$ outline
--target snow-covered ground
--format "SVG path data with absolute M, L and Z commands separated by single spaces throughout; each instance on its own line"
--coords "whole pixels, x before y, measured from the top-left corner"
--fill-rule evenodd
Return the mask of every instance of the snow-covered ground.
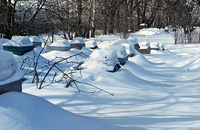
M 92 67 L 79 71 L 73 76 L 81 77 L 79 81 L 89 83 L 113 94 L 113 97 L 107 93 L 83 84 L 78 84 L 80 88 L 89 92 L 96 92 L 94 93 L 79 93 L 76 88 L 64 88 L 65 83 L 56 83 L 39 90 L 31 81 L 30 75 L 23 84 L 23 93 L 12 92 L 6 94 L 0 95 L 0 129 L 16 130 L 32 130 L 36 129 L 49 130 L 64 130 L 68 129 L 73 130 L 127 130 L 148 129 L 152 130 L 161 129 L 179 130 L 192 129 L 200 129 L 200 93 L 200 78 L 199 74 L 200 70 L 200 45 L 196 44 L 190 45 L 173 45 L 173 33 L 166 33 L 162 30 L 154 29 L 148 29 L 129 35 L 132 37 L 137 37 L 139 42 L 145 41 L 153 42 L 157 42 L 165 44 L 167 49 L 164 51 L 157 51 L 153 50 L 150 54 L 146 55 L 138 54 L 134 57 L 130 57 L 124 66 L 121 66 L 121 69 L 114 73 L 107 72 L 103 69 Z M 66 52 L 60 52 L 54 51 L 42 54 L 40 61 L 48 61 L 58 57 L 65 57 L 82 52 L 89 54 L 93 51 L 85 48 L 82 50 L 73 50 Z M 118 37 L 114 36 L 106 36 L 96 37 L 97 41 L 105 41 L 103 42 L 97 42 L 99 46 L 103 48 L 105 44 L 117 40 Z M 84 61 L 87 57 L 83 56 L 79 56 L 72 59 L 74 61 Z M 69 65 L 62 64 L 62 70 L 69 68 Z M 15 55 L 16 61 L 20 61 L 20 57 Z M 32 52 L 25 54 L 32 57 Z

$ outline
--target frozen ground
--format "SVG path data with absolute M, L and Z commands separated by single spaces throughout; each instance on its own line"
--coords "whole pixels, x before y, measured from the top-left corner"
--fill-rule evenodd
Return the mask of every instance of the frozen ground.
M 179 130 L 196 129 L 200 129 L 200 93 L 200 78 L 199 74 L 200 70 L 200 45 L 173 45 L 172 35 L 155 29 L 146 30 L 137 34 L 131 34 L 131 36 L 138 37 L 139 41 L 149 40 L 167 44 L 167 49 L 164 51 L 153 51 L 148 55 L 143 55 L 139 54 L 134 57 L 129 58 L 129 61 L 119 71 L 112 73 L 99 69 L 90 68 L 82 70 L 81 73 L 74 74 L 81 77 L 80 81 L 87 82 L 107 91 L 114 94 L 113 96 L 79 83 L 80 88 L 87 88 L 88 91 L 96 91 L 96 93 L 80 93 L 74 88 L 64 88 L 64 83 L 59 83 L 48 86 L 40 90 L 36 89 L 35 85 L 31 83 L 30 76 L 23 84 L 23 92 L 28 94 L 11 93 L 5 94 L 0 96 L 0 115 L 4 115 L 0 117 L 0 129 L 3 129 L 11 120 L 13 127 L 7 127 L 10 130 L 17 124 L 19 129 L 39 129 L 52 130 L 57 127 L 60 130 L 64 129 L 79 130 L 127 130 L 148 129 L 152 130 L 161 129 Z M 55 51 L 44 54 L 42 60 L 52 60 L 55 56 L 64 57 L 80 52 L 76 50 L 71 50 L 73 51 L 60 53 Z M 102 44 L 111 39 L 116 40 L 116 36 L 102 36 L 96 38 L 105 42 L 97 44 Z M 86 58 L 81 56 L 72 60 L 82 61 Z M 92 53 L 87 48 L 82 52 Z M 15 58 L 19 61 L 19 56 Z M 70 66 L 64 66 L 65 69 Z M 150 30 L 151 33 L 145 32 Z M 21 121 L 18 119 L 24 119 Z M 28 95 L 31 94 L 36 96 Z

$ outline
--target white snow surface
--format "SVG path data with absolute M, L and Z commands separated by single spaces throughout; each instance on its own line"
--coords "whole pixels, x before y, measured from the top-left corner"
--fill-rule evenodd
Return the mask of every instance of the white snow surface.
M 0 39 L 0 50 L 3 50 L 3 45 L 2 44 L 10 40 L 6 39 Z
M 103 70 L 112 71 L 115 66 L 118 62 L 118 58 L 117 53 L 116 51 L 109 49 L 111 50 L 107 49 L 104 50 L 102 49 L 98 50 L 96 50 L 92 53 L 91 53 L 90 57 L 85 60 L 82 66 L 83 68 L 96 69 L 98 72 L 98 69 Z
M 142 41 L 144 42 L 140 42 L 139 45 L 141 48 L 146 48 L 150 47 L 150 42 L 148 41 Z
M 0 129 L 3 130 L 95 130 L 101 130 L 103 126 L 105 130 L 115 129 L 121 127 L 110 126 L 112 125 L 107 125 L 97 121 L 96 119 L 92 119 L 74 114 L 63 109 L 39 97 L 38 97 L 28 94 L 16 92 L 9 92 L 0 96 L 0 116 L 1 114 L 0 123 Z
M 162 33 L 167 33 L 163 30 L 165 29 L 150 28 L 148 29 L 142 29 L 134 34 L 141 35 L 157 35 L 158 33 L 158 35 Z
M 150 42 L 150 47 L 153 48 L 159 48 L 160 44 L 159 46 L 159 42 Z M 162 46 L 161 47 L 162 49 Z
M 85 42 L 87 48 L 88 47 L 96 47 L 97 45 L 97 44 L 96 40 L 90 40 Z
M 61 82 L 49 85 L 40 90 L 36 89 L 36 85 L 31 82 L 32 78 L 31 74 L 26 77 L 27 79 L 23 84 L 23 93 L 19 93 L 13 92 L 0 95 L 0 129 L 13 130 L 23 130 L 46 129 L 51 130 L 55 129 L 62 130 L 68 129 L 75 130 L 135 130 L 143 129 L 154 130 L 196 130 L 200 129 L 200 93 L 200 78 L 199 74 L 200 70 L 200 44 L 174 45 L 173 38 L 173 33 L 165 33 L 161 32 L 154 35 L 145 35 L 131 34 L 131 36 L 138 38 L 139 42 L 145 41 L 154 42 L 158 42 L 166 47 L 164 51 L 151 51 L 151 54 L 146 55 L 138 54 L 133 57 L 129 57 L 129 61 L 117 71 L 114 73 L 107 72 L 100 67 L 96 67 L 92 62 L 88 67 L 73 74 L 78 81 L 94 85 L 101 90 L 85 84 L 77 83 L 78 87 L 90 93 L 78 92 L 76 86 L 65 88 L 66 82 Z M 62 52 L 54 51 L 42 54 L 39 60 L 40 62 L 39 66 L 45 65 L 43 61 L 50 61 L 56 57 L 67 57 L 82 52 L 88 55 L 92 54 L 91 50 L 85 48 L 81 50 L 71 50 L 68 52 Z M 95 39 L 102 42 L 98 42 L 98 46 L 105 47 L 104 43 L 107 44 L 119 39 L 116 35 L 109 36 L 100 36 Z M 85 56 L 78 56 L 68 60 L 79 62 L 83 61 L 88 58 Z M 72 64 L 60 63 L 62 71 L 65 71 L 72 66 Z M 24 55 L 32 57 L 38 53 L 37 49 Z M 50 80 L 58 69 L 53 69 L 53 71 L 48 77 Z M 25 58 L 15 56 L 18 63 Z M 112 96 L 102 90 L 115 94 Z M 148 31 L 155 31 L 155 29 L 145 29 Z M 47 79 L 46 84 L 51 83 Z
M 0 50 L 0 85 L 2 85 L 12 82 L 16 81 L 22 78 L 23 77 L 23 73 L 21 71 L 18 67 L 15 61 L 13 54 L 10 52 L 2 50 Z
M 131 40 L 135 43 L 133 44 L 138 44 L 138 39 L 135 37 L 129 37 L 128 40 Z
M 117 53 L 118 58 L 126 58 L 128 56 L 126 52 L 126 47 L 122 45 L 112 45 L 107 48 L 105 49 L 108 49 L 116 51 Z
M 111 44 L 114 45 L 122 45 L 126 47 L 126 51 L 128 55 L 136 54 L 137 53 L 135 49 L 134 44 L 135 44 L 133 40 L 121 39 L 115 41 Z
M 20 36 L 14 36 L 12 39 L 4 43 L 3 45 L 10 46 L 33 46 L 33 44 L 28 37 Z
M 31 42 L 35 42 L 42 43 L 42 40 L 37 36 L 30 36 L 29 38 Z
M 51 44 L 49 45 L 52 46 L 65 47 L 69 47 L 70 45 L 68 41 L 69 40 L 63 39 L 59 39 L 55 41 Z
M 81 37 L 76 37 L 72 40 L 71 40 L 70 44 L 85 44 L 85 42 L 83 38 Z

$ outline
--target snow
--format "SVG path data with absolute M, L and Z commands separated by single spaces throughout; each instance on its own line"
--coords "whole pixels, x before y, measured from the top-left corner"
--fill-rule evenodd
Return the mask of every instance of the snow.
M 6 39 L 0 39 L 0 50 L 3 50 L 3 48 L 2 44 L 10 40 Z
M 3 45 L 10 46 L 33 46 L 33 44 L 29 39 L 28 37 L 18 36 L 13 37 L 11 40 L 10 40 L 3 44 Z
M 71 40 L 70 44 L 85 44 L 85 42 L 83 38 L 81 37 L 76 37 L 72 40 Z
M 144 41 L 139 43 L 140 48 L 149 48 L 150 46 L 150 42 L 148 41 Z
M 112 71 L 113 70 L 115 66 L 118 62 L 117 52 L 113 50 L 108 50 L 110 49 L 105 50 L 101 49 L 102 50 L 96 50 L 93 52 L 91 54 L 89 58 L 85 60 L 85 62 L 80 66 L 84 68 L 97 69 L 98 71 L 98 68 L 109 71 Z
M 166 31 L 165 33 L 164 29 L 151 28 L 147 29 L 142 29 L 134 34 L 139 35 L 155 35 L 164 33 L 165 35 Z
M 129 37 L 128 40 L 131 40 L 135 43 L 133 44 L 138 44 L 138 39 L 135 37 Z
M 50 45 L 50 46 L 54 46 L 63 47 L 69 47 L 70 46 L 68 42 L 68 40 L 64 39 L 60 39 L 55 41 L 51 44 Z
M 159 48 L 159 42 L 150 42 L 150 47 L 153 48 Z M 161 47 L 162 49 L 162 46 Z
M 86 46 L 86 47 L 90 48 L 91 47 L 96 47 L 97 45 L 97 44 L 96 40 L 90 40 L 85 42 Z
M 18 67 L 15 61 L 13 54 L 11 52 L 0 50 L 0 73 L 1 71 L 0 76 L 0 85 L 4 85 L 4 84 L 19 80 L 20 79 L 23 77 L 23 73 L 21 71 Z
M 43 99 L 29 94 L 15 92 L 11 92 L 1 95 L 0 96 L 0 116 L 1 114 L 0 123 L 0 129 L 13 130 L 67 130 L 65 129 L 76 130 L 80 129 L 83 130 L 90 130 L 94 129 L 96 130 L 100 130 L 103 128 L 102 127 L 106 130 L 114 129 L 118 128 L 113 126 L 104 124 L 94 119 L 90 119 L 86 117 L 80 116 L 77 115 L 62 109 L 59 107 Z
M 128 55 L 136 54 L 137 53 L 134 46 L 134 42 L 131 40 L 124 39 L 120 39 L 115 41 L 111 44 L 114 45 L 122 45 L 126 47 L 126 51 Z
M 117 53 L 118 58 L 125 58 L 129 55 L 127 55 L 125 46 L 121 45 L 112 45 L 107 48 L 105 49 L 108 49 L 116 51 Z
M 37 36 L 32 36 L 29 38 L 31 42 L 35 42 L 42 43 L 41 39 Z
M 86 48 L 79 50 L 72 50 L 64 52 L 53 51 L 47 53 L 43 53 L 39 60 L 39 66 L 45 65 L 43 61 L 47 62 L 57 57 L 66 57 L 83 52 L 90 56 L 87 60 L 87 56 L 78 56 L 68 60 L 78 62 L 85 61 L 86 68 L 73 74 L 78 81 L 91 84 L 114 95 L 112 96 L 103 91 L 92 87 L 85 84 L 77 83 L 78 87 L 89 93 L 78 92 L 75 86 L 65 88 L 66 82 L 61 82 L 49 85 L 44 88 L 39 90 L 32 82 L 31 73 L 26 77 L 27 79 L 23 84 L 23 93 L 12 92 L 0 95 L 0 129 L 6 129 L 10 130 L 17 129 L 23 130 L 42 129 L 46 129 L 50 130 L 57 129 L 61 130 L 70 129 L 75 130 L 79 129 L 94 130 L 137 130 L 144 129 L 153 130 L 157 129 L 159 130 L 168 129 L 177 130 L 200 129 L 200 108 L 199 104 L 200 78 L 199 74 L 200 70 L 200 44 L 188 44 L 174 45 L 173 37 L 173 33 L 165 33 L 158 29 L 143 29 L 143 31 L 148 31 L 152 32 L 159 31 L 154 35 L 138 35 L 137 33 L 131 34 L 131 37 L 136 37 L 139 43 L 144 42 L 158 42 L 165 47 L 165 51 L 151 51 L 151 54 L 143 55 L 139 53 L 134 56 L 129 58 L 125 65 L 117 71 L 113 73 L 107 72 L 103 66 L 106 66 L 107 61 L 105 59 L 110 58 L 114 60 L 117 56 L 116 51 L 106 51 L 102 49 L 112 45 L 114 40 L 119 40 L 116 35 L 104 36 L 100 36 L 95 39 L 98 45 L 101 49 L 96 50 L 93 52 Z M 31 58 L 34 54 L 38 54 L 39 47 L 23 56 L 14 56 L 18 64 L 27 56 Z M 73 65 L 72 64 L 62 63 L 59 66 L 64 72 Z M 48 80 L 52 78 L 57 69 L 53 69 L 53 72 L 48 76 Z M 46 83 L 52 82 L 47 80 Z M 127 42 L 123 44 L 129 45 Z

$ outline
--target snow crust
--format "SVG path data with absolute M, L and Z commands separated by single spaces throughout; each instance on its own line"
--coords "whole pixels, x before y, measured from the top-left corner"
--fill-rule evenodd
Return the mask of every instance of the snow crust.
M 29 39 L 28 37 L 18 36 L 13 37 L 11 40 L 10 40 L 3 44 L 3 45 L 10 46 L 33 46 L 33 44 Z

